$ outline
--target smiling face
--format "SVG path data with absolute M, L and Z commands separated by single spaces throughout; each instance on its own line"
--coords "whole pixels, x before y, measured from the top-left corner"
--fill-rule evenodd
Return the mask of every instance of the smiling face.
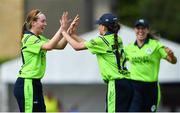
M 44 14 L 41 13 L 36 16 L 38 17 L 36 21 L 33 21 L 31 25 L 32 27 L 31 26 L 31 31 L 32 31 L 37 35 L 38 35 L 42 34 L 47 24 L 46 22 L 46 18 Z
M 146 27 L 142 26 L 138 26 L 134 28 L 136 35 L 137 40 L 142 41 L 144 41 L 146 39 L 149 32 L 149 29 Z

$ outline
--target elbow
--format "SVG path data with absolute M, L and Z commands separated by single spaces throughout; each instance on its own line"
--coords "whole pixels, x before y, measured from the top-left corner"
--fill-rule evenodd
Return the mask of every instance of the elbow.
M 50 48 L 46 48 L 45 50 L 50 51 L 54 48 L 48 47 Z
M 43 46 L 42 49 L 49 51 L 51 51 L 53 48 L 53 46 Z
M 47 49 L 45 50 L 50 51 L 54 49 L 54 46 L 50 45 L 45 48 Z
M 83 42 L 81 43 L 79 43 L 73 46 L 74 50 L 78 51 L 86 49 L 85 48 L 85 46 Z
M 75 46 L 72 48 L 76 51 L 79 51 L 83 49 L 79 48 L 81 47 Z
M 72 46 L 75 51 L 78 51 L 86 49 L 83 45 L 75 45 L 77 46 Z
M 70 43 L 70 44 L 74 50 L 79 51 L 85 49 L 85 45 L 84 42 L 79 42 L 81 43 L 77 42 L 74 42 L 76 43 Z
M 75 51 L 79 51 L 83 49 L 78 48 L 74 48 Z

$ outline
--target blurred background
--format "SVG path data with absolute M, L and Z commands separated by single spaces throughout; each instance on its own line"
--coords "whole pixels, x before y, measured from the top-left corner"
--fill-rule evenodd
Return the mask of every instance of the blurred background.
M 13 85 L 17 77 L 17 75 L 21 65 L 20 48 L 20 40 L 21 28 L 27 13 L 32 9 L 40 9 L 46 16 L 48 24 L 44 33 L 47 37 L 51 38 L 58 28 L 59 26 L 59 19 L 63 11 L 68 11 L 72 19 L 78 13 L 80 16 L 80 23 L 78 31 L 82 38 L 89 40 L 94 37 L 98 36 L 97 26 L 94 25 L 94 21 L 100 17 L 104 13 L 111 12 L 118 16 L 121 24 L 122 24 L 122 28 L 119 33 L 122 38 L 125 45 L 135 40 L 135 36 L 133 29 L 134 21 L 140 18 L 145 18 L 150 22 L 152 31 L 159 36 L 162 43 L 172 49 L 179 60 L 180 60 L 180 31 L 179 33 L 180 25 L 180 0 L 0 0 L 0 53 L 0 111 L 7 112 L 18 112 L 18 107 L 16 101 L 13 95 Z M 44 87 L 44 94 L 54 98 L 58 103 L 58 107 L 59 111 L 72 112 L 105 112 L 105 105 L 106 85 L 102 82 L 100 73 L 97 64 L 96 57 L 87 51 L 76 52 L 68 45 L 63 51 L 57 51 L 55 50 L 47 53 L 47 68 L 45 76 L 42 80 Z M 161 86 L 161 92 L 162 94 L 161 103 L 158 111 L 180 111 L 180 97 L 179 99 L 180 91 L 179 89 L 180 85 L 180 65 L 179 61 L 176 65 L 172 65 L 162 60 L 159 75 Z

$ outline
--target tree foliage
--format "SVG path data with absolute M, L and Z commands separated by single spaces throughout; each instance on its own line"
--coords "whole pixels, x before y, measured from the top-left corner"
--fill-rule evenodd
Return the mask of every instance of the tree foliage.
M 152 29 L 154 30 L 164 38 L 180 43 L 180 31 L 179 33 L 180 27 L 180 0 L 117 0 L 117 6 L 116 13 L 119 15 L 121 23 L 128 25 L 131 27 L 133 27 L 135 21 L 140 18 L 144 18 L 148 20 L 150 23 Z

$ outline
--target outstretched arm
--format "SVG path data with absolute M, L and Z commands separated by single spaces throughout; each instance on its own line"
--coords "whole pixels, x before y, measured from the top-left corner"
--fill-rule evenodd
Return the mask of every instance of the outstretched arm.
M 71 46 L 77 51 L 87 49 L 85 45 L 85 41 L 82 41 L 80 42 L 71 37 L 66 31 L 63 31 L 62 33 L 63 35 Z
M 79 15 L 77 15 L 72 23 L 69 28 L 69 34 L 65 31 L 62 32 L 63 35 L 69 43 L 74 49 L 78 51 L 81 50 L 87 49 L 85 46 L 85 40 L 81 38 L 76 34 L 76 30 L 79 22 Z
M 55 49 L 64 49 L 67 44 L 67 40 L 63 37 L 58 43 L 59 44 L 57 44 Z M 68 34 L 70 34 L 70 30 L 73 31 L 71 29 L 74 27 L 78 18 L 78 14 L 73 20 L 70 25 L 67 31 Z M 70 23 L 70 20 L 69 21 Z
M 177 58 L 175 57 L 173 52 L 170 48 L 166 47 L 165 46 L 165 50 L 167 54 L 167 59 L 166 57 L 167 61 L 168 61 L 173 64 L 176 64 L 177 62 Z
M 56 49 L 61 50 L 65 48 L 67 44 L 67 40 L 63 37 L 58 43 L 54 49 Z
M 86 41 L 84 39 L 79 37 L 77 34 L 77 28 L 79 24 L 79 19 L 80 19 L 79 15 L 76 15 L 75 20 L 74 18 L 75 22 L 74 20 L 73 22 L 69 28 L 69 30 L 68 34 L 70 34 L 70 36 L 74 39 L 79 42 L 81 42 Z
M 68 12 L 64 12 L 60 20 L 60 23 L 61 25 L 59 29 L 56 33 L 51 39 L 51 41 L 50 39 L 47 43 L 43 44 L 41 48 L 45 50 L 48 50 L 49 51 L 55 48 L 58 43 L 62 38 L 63 36 L 62 37 L 62 32 L 67 30 L 68 26 Z
M 67 32 L 72 38 L 79 42 L 84 41 L 85 41 L 85 40 L 81 38 L 76 34 L 76 30 L 78 25 L 79 19 L 79 15 L 76 15 L 76 16 L 73 20 L 68 29 Z M 56 47 L 56 49 L 64 49 L 67 44 L 67 41 L 65 37 L 63 37 L 58 43 Z

